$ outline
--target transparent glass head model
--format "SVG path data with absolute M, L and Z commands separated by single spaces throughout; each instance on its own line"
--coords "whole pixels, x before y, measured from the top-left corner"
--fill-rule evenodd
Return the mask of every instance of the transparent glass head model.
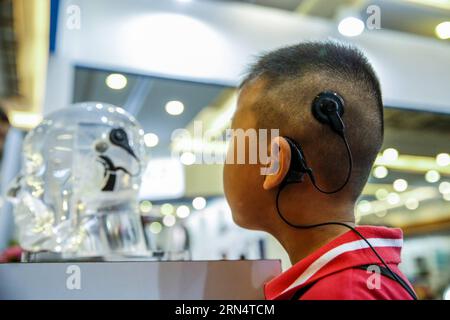
M 51 114 L 43 120 L 40 125 L 28 133 L 24 141 L 22 170 L 9 190 L 9 198 L 13 201 L 15 218 L 20 244 L 26 250 L 30 252 L 44 251 L 58 253 L 65 259 L 81 258 L 127 256 L 142 256 L 148 254 L 137 204 L 141 176 L 147 164 L 147 158 L 142 129 L 135 119 L 120 108 L 103 103 L 89 102 L 72 105 Z

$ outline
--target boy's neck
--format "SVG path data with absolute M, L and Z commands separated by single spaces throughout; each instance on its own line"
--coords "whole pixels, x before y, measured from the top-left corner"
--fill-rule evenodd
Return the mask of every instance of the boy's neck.
M 350 230 L 343 226 L 335 225 L 327 225 L 310 229 L 296 229 L 292 228 L 284 231 L 282 237 L 277 237 L 289 255 L 290 260 L 293 265 L 336 238 Z M 354 226 L 354 223 L 348 222 L 349 226 Z

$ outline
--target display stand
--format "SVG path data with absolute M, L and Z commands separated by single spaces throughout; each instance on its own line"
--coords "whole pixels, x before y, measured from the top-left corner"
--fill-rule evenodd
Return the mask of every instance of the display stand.
M 65 263 L 16 263 L 0 264 L 0 299 L 142 299 L 174 299 L 178 300 L 217 299 L 264 299 L 263 285 L 281 272 L 281 265 L 279 260 L 242 260 L 240 261 L 178 261 L 156 262 L 97 262 Z

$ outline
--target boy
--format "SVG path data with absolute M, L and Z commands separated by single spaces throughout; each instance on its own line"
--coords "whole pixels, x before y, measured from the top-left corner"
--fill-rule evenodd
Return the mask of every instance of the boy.
M 237 108 L 232 123 L 232 129 L 279 129 L 279 135 L 268 142 L 268 149 L 279 152 L 268 165 L 261 162 L 240 164 L 230 158 L 242 151 L 238 149 L 237 136 L 233 137 L 224 171 L 224 188 L 235 222 L 242 227 L 269 232 L 279 241 L 288 253 L 293 266 L 265 285 L 265 294 L 268 299 L 412 299 L 414 294 L 406 278 L 398 269 L 402 240 L 402 230 L 381 227 L 359 226 L 355 228 L 354 205 L 367 181 L 373 163 L 381 147 L 383 138 L 383 107 L 379 82 L 371 66 L 362 53 L 354 48 L 333 42 L 310 42 L 283 48 L 263 55 L 253 66 L 241 85 Z M 311 110 L 315 99 L 322 94 L 331 92 L 337 104 L 342 103 L 343 113 L 336 112 L 328 124 L 320 122 Z M 286 178 L 299 163 L 296 145 L 301 147 L 312 175 L 306 169 L 302 182 L 286 183 Z M 273 174 L 261 175 L 261 167 L 269 167 Z M 251 151 L 247 142 L 244 149 L 247 160 Z

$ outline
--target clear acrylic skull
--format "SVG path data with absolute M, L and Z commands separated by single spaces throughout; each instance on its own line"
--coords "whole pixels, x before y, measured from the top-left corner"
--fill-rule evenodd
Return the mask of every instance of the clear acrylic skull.
M 22 169 L 9 191 L 9 198 L 13 201 L 15 218 L 20 245 L 26 250 L 32 252 L 47 251 L 61 254 L 62 258 L 78 258 L 120 256 L 144 256 L 147 252 L 146 243 L 138 209 L 138 193 L 142 174 L 147 163 L 146 150 L 143 137 L 144 133 L 137 121 L 121 108 L 102 103 L 88 102 L 71 105 L 67 108 L 54 112 L 44 119 L 40 125 L 28 133 L 24 140 Z

